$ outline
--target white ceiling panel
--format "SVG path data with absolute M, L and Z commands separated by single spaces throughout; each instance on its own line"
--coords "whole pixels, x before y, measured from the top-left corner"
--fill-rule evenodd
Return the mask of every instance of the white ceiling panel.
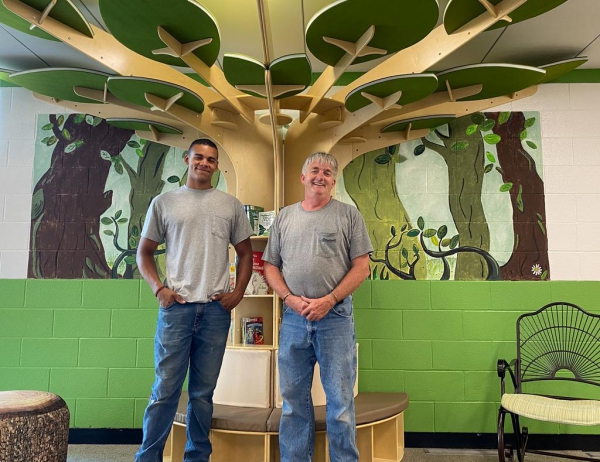
M 600 0 L 570 0 L 565 3 L 541 16 L 508 27 L 486 58 L 484 62 L 510 62 L 518 64 L 542 65 L 569 58 L 575 57 L 600 34 Z

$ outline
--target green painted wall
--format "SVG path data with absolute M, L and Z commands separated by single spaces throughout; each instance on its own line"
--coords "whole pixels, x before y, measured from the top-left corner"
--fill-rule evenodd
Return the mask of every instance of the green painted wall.
M 600 282 L 571 282 L 565 281 L 531 282 L 373 281 L 366 281 L 355 295 L 355 316 L 359 343 L 359 386 L 361 391 L 407 391 L 411 402 L 406 414 L 406 430 L 412 432 L 461 432 L 494 433 L 499 394 L 499 380 L 495 374 L 496 360 L 501 357 L 511 360 L 515 356 L 514 323 L 520 313 L 534 310 L 551 301 L 571 301 L 591 311 L 600 312 Z M 31 280 L 0 280 L 0 389 L 35 389 L 52 391 L 64 397 L 71 410 L 71 426 L 82 428 L 139 428 L 153 378 L 152 340 L 156 321 L 156 301 L 145 283 L 138 280 Z M 530 423 L 531 430 L 552 433 L 598 433 L 597 427 L 568 427 L 548 424 Z M 600 398 L 600 390 L 594 390 L 590 397 Z

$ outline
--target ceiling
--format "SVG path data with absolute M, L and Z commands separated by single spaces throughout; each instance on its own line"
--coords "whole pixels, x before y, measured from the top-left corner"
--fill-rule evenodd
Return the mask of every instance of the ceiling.
M 538 66 L 569 58 L 587 56 L 590 60 L 581 68 L 600 69 L 600 0 L 570 0 L 544 15 L 511 26 L 483 33 L 461 48 L 438 63 L 430 70 L 441 70 L 465 64 L 492 62 L 506 62 Z M 0 68 L 15 71 L 51 67 L 74 67 L 94 69 L 110 72 L 107 68 L 63 43 L 40 39 L 0 24 Z M 221 36 L 220 64 L 224 53 L 242 53 L 263 60 L 257 0 L 200 0 L 201 4 L 212 13 L 219 25 Z M 305 52 L 303 31 L 310 18 L 322 8 L 330 4 L 332 0 L 265 0 L 268 6 L 269 21 L 273 40 L 273 55 L 277 57 L 289 54 Z M 102 20 L 97 0 L 72 0 L 92 25 L 106 29 Z M 352 66 L 347 71 L 365 72 L 382 60 L 376 60 Z M 315 73 L 326 68 L 308 52 Z M 440 10 L 440 22 L 444 10 L 449 0 L 439 0 Z

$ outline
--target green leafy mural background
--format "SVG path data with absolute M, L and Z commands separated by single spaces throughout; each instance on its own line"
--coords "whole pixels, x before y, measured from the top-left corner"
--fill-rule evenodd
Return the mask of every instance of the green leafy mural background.
M 435 280 L 548 280 L 550 276 L 546 224 L 539 112 L 497 112 L 493 113 L 476 113 L 456 119 L 446 125 L 432 129 L 426 137 L 364 154 L 346 166 L 336 189 L 339 199 L 356 204 L 365 218 L 375 250 L 371 258 L 371 279 Z
M 28 278 L 113 278 L 139 278 L 135 255 L 144 221 L 151 200 L 160 193 L 180 187 L 187 180 L 187 169 L 183 160 L 184 150 L 141 139 L 133 131 L 112 127 L 104 119 L 84 114 L 53 114 L 38 116 L 34 164 L 30 249 Z M 226 191 L 224 175 L 214 174 L 213 185 Z M 156 257 L 160 271 L 164 271 L 164 247 L 160 245 Z

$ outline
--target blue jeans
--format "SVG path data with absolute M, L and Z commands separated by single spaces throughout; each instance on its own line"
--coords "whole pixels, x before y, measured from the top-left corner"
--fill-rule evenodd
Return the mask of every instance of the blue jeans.
M 279 438 L 281 462 L 310 462 L 313 458 L 315 434 L 314 413 L 311 391 L 315 362 L 319 363 L 322 384 L 326 395 L 326 422 L 331 462 L 353 462 L 358 461 L 353 391 L 356 377 L 356 338 L 351 297 L 348 297 L 331 309 L 329 313 L 318 322 L 310 321 L 294 312 L 291 308 L 285 306 L 280 333 L 279 358 L 280 387 L 283 400 L 282 415 L 280 423 Z
M 166 308 L 159 308 L 158 320 L 154 348 L 156 378 L 152 388 L 149 404 L 145 411 L 143 423 L 143 442 L 136 456 L 136 462 L 162 462 L 164 446 L 170 431 L 177 408 L 182 388 L 189 365 L 187 424 L 187 441 L 184 458 L 185 462 L 208 462 L 212 449 L 209 438 L 213 409 L 212 398 L 224 355 L 230 324 L 231 314 L 217 301 L 205 303 L 175 304 Z

